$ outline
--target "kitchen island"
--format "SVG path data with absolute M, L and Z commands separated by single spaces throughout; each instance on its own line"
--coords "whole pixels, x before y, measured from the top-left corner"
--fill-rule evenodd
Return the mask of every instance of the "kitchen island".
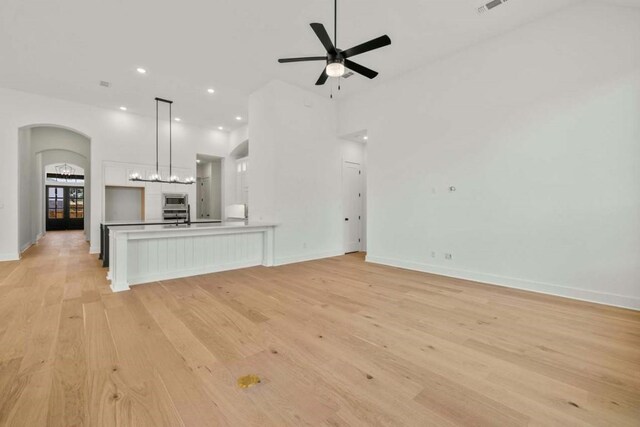
M 274 261 L 274 232 L 275 224 L 244 222 L 222 222 L 220 223 L 203 223 L 118 226 L 111 229 L 109 237 L 109 251 L 110 265 L 107 277 L 111 282 L 111 289 L 115 292 L 127 290 L 133 285 L 261 265 L 272 266 Z
M 100 225 L 100 248 L 99 259 L 103 261 L 103 267 L 109 267 L 109 238 L 111 229 L 115 227 L 147 225 L 175 225 L 176 221 L 157 219 L 159 220 L 132 220 L 110 221 L 103 221 Z M 192 224 L 199 223 L 221 223 L 221 220 L 202 219 L 193 221 Z

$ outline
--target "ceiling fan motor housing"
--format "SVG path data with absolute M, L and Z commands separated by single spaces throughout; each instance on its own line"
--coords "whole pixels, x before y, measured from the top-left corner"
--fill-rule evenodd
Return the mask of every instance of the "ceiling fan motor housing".
M 342 54 L 342 50 L 336 48 L 336 52 L 335 53 L 331 52 L 327 52 L 327 62 L 328 64 L 334 62 L 341 62 L 343 63 L 345 58 L 344 58 Z

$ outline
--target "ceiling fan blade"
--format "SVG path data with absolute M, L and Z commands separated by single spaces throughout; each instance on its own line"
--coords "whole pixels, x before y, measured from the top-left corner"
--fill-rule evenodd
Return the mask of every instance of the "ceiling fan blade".
M 326 56 L 315 56 L 313 57 L 306 57 L 290 58 L 286 58 L 278 59 L 278 62 L 281 63 L 300 62 L 311 61 L 327 60 Z
M 335 55 L 336 53 L 336 49 L 331 40 L 323 24 L 319 23 L 311 23 L 310 25 L 317 36 L 318 37 L 328 53 Z
M 386 34 L 375 39 L 370 40 L 357 46 L 353 47 L 342 52 L 342 57 L 347 58 L 380 48 L 391 44 L 391 40 Z
M 326 72 L 326 68 L 325 70 L 324 68 L 322 73 L 315 84 L 316 85 L 324 85 L 328 78 L 329 77 L 327 73 Z
M 375 78 L 378 74 L 379 73 L 368 68 L 349 60 L 345 60 L 344 65 L 349 69 L 353 71 L 371 79 Z

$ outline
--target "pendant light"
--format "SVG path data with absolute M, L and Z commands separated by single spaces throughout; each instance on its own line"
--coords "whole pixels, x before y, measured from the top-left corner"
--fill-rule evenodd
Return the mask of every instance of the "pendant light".
M 58 174 L 63 176 L 63 178 L 68 179 L 70 176 L 75 174 L 75 169 L 66 163 L 62 164 L 64 165 L 59 165 L 55 166 L 56 172 Z
M 173 101 L 155 97 L 156 107 L 156 169 L 155 173 L 150 175 L 148 179 L 143 178 L 141 174 L 137 172 L 132 173 L 129 177 L 129 181 L 146 182 L 153 182 L 190 185 L 195 183 L 195 177 L 188 177 L 181 181 L 178 176 L 173 174 L 172 167 L 172 107 Z M 168 179 L 162 179 L 159 170 L 159 102 L 165 103 L 169 105 L 169 174 Z

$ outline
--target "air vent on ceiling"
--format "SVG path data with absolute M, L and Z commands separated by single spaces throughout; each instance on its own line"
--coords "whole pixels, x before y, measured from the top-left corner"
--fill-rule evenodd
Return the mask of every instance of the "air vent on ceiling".
M 491 10 L 492 9 L 502 4 L 507 2 L 509 0 L 493 0 L 481 5 L 477 10 L 479 14 L 481 14 Z
M 100 81 L 99 84 L 100 86 L 108 88 L 111 86 L 111 83 L 106 81 Z

